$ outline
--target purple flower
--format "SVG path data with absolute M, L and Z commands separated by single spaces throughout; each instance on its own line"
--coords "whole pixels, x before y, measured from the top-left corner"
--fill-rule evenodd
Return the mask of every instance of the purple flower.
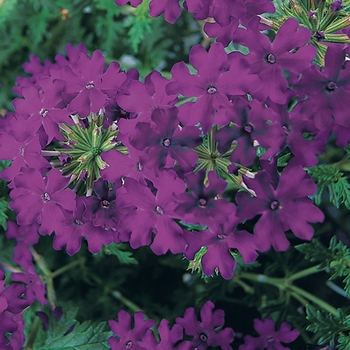
M 224 221 L 211 225 L 210 229 L 198 232 L 185 232 L 184 236 L 187 244 L 184 254 L 188 259 L 193 259 L 195 254 L 199 251 L 202 246 L 206 246 L 208 249 L 201 261 L 204 274 L 208 276 L 214 274 L 215 270 L 218 268 L 223 278 L 228 279 L 232 279 L 236 264 L 235 260 L 230 252 L 230 249 L 238 249 L 246 263 L 252 263 L 258 256 L 256 250 L 257 248 L 255 244 L 254 237 L 246 231 L 236 231 L 236 227 L 240 220 L 234 216 L 236 212 L 233 210 L 228 218 Z
M 25 340 L 23 331 L 24 327 L 24 322 L 21 313 L 30 304 L 27 300 L 22 298 L 25 292 L 25 286 L 21 284 L 15 283 L 5 287 L 4 273 L 0 269 L 0 326 L 1 324 L 0 333 L 0 348 L 6 350 L 21 350 Z M 6 335 L 6 333 L 11 335 L 10 341 Z
M 179 4 L 179 0 L 152 0 L 150 4 L 149 5 L 150 11 L 150 15 L 153 17 L 157 17 L 164 13 L 164 19 L 168 22 L 172 24 L 174 24 L 176 20 L 180 15 L 181 13 L 181 9 Z
M 214 134 L 215 140 L 218 144 L 218 152 L 223 153 L 228 151 L 233 141 L 237 144 L 231 155 L 230 159 L 232 163 L 237 162 L 248 167 L 253 164 L 256 154 L 255 142 L 268 150 L 263 156 L 263 160 L 275 154 L 281 150 L 284 134 L 281 126 L 273 121 L 278 120 L 278 114 L 269 108 L 264 107 L 261 103 L 255 100 L 248 102 L 242 98 L 235 101 L 232 106 L 226 110 L 226 115 L 230 122 L 234 122 L 234 126 L 226 126 Z
M 122 310 L 118 312 L 118 321 L 113 320 L 109 320 L 108 323 L 112 331 L 118 338 L 113 337 L 109 338 L 108 342 L 112 350 L 126 349 L 139 350 L 143 350 L 139 343 L 145 335 L 147 330 L 151 327 L 155 325 L 155 321 L 149 319 L 144 321 L 144 314 L 141 312 L 136 312 L 134 315 L 134 327 L 135 328 L 131 329 L 131 317 L 126 311 Z
M 247 46 L 251 52 L 246 56 L 251 68 L 251 72 L 259 75 L 261 82 L 260 86 L 259 99 L 264 102 L 268 96 L 274 103 L 285 104 L 287 100 L 288 83 L 282 72 L 281 68 L 299 74 L 306 68 L 311 66 L 311 60 L 315 57 L 316 49 L 311 45 L 304 46 L 310 40 L 311 34 L 310 30 L 303 27 L 299 27 L 299 23 L 293 18 L 288 19 L 281 27 L 277 33 L 273 43 L 271 43 L 268 37 L 259 31 L 260 18 L 258 16 L 251 19 L 247 30 L 239 28 L 233 35 L 233 42 Z M 292 50 L 298 48 L 297 52 L 291 53 Z
M 92 112 L 96 113 L 105 105 L 108 98 L 116 94 L 117 90 L 126 79 L 125 73 L 121 72 L 119 64 L 113 61 L 105 72 L 104 69 L 105 61 L 101 51 L 97 50 L 93 54 L 91 58 L 84 53 L 80 53 L 77 65 L 80 69 L 75 74 L 69 66 L 64 66 L 60 72 L 61 77 L 67 84 L 65 92 L 73 94 L 74 98 L 69 102 L 69 108 L 72 113 L 78 113 L 83 118 L 87 117 Z
M 337 1 L 333 1 L 330 6 L 331 10 L 334 12 L 339 11 L 343 8 L 342 1 L 343 0 L 335 0 Z
M 235 210 L 233 204 L 222 198 L 217 198 L 217 196 L 222 194 L 227 186 L 227 182 L 224 180 L 219 178 L 213 170 L 208 173 L 209 184 L 206 187 L 204 183 L 205 175 L 205 170 L 202 170 L 197 173 L 190 173 L 185 175 L 185 178 L 188 189 L 193 193 L 191 194 L 187 192 L 174 196 L 174 199 L 178 204 L 174 211 L 179 215 L 181 220 L 185 222 L 209 226 L 216 221 L 223 220 Z
M 160 338 L 160 342 L 157 341 L 154 334 L 151 330 L 147 330 L 145 335 L 142 340 L 139 344 L 140 347 L 147 350 L 189 350 L 193 348 L 191 342 L 185 341 L 176 346 L 174 345 L 183 338 L 183 328 L 179 324 L 175 324 L 171 329 L 167 320 L 163 319 L 158 327 L 158 330 Z
M 256 174 L 254 179 L 247 178 L 245 181 L 248 187 L 256 193 L 256 197 L 251 197 L 247 192 L 238 192 L 236 196 L 237 206 L 237 215 L 243 220 L 250 219 L 258 214 L 262 214 L 254 228 L 254 232 L 258 249 L 263 252 L 269 250 L 271 244 L 276 251 L 283 251 L 287 250 L 290 244 L 285 235 L 284 232 L 290 229 L 298 238 L 311 241 L 314 230 L 309 223 L 322 222 L 324 219 L 324 214 L 318 207 L 314 206 L 308 196 L 313 195 L 316 190 L 316 185 L 311 178 L 307 175 L 302 166 L 290 164 L 285 168 L 280 176 L 277 174 L 275 164 L 271 164 L 265 163 L 263 170 Z
M 138 150 L 145 150 L 144 156 L 145 162 L 145 166 L 149 168 L 154 168 L 157 174 L 160 169 L 173 167 L 175 160 L 182 167 L 184 171 L 190 171 L 194 169 L 198 156 L 196 152 L 190 149 L 199 145 L 202 141 L 200 134 L 200 130 L 194 126 L 185 126 L 180 130 L 178 126 L 179 122 L 177 115 L 177 107 L 165 110 L 155 110 L 152 114 L 151 118 L 155 125 L 153 127 L 148 123 L 141 122 L 136 125 L 136 132 L 131 137 L 130 144 Z
M 1 173 L 1 177 L 11 182 L 19 172 L 21 167 L 29 167 L 39 169 L 49 166 L 49 162 L 45 158 L 41 156 L 41 146 L 38 137 L 31 137 L 22 141 L 17 141 L 15 137 L 16 136 L 9 132 L 0 133 L 0 149 L 1 159 L 5 160 L 6 159 L 12 161 L 11 166 L 5 169 Z M 18 123 L 23 129 L 23 124 L 18 119 Z M 12 120 L 12 127 L 16 122 L 16 120 Z
M 87 238 L 88 248 L 91 253 L 99 253 L 103 244 L 108 245 L 114 240 L 114 236 L 111 232 L 106 230 L 102 227 L 97 227 L 93 224 L 92 217 L 92 211 L 90 207 L 85 208 L 83 197 L 77 197 L 76 202 L 76 209 L 72 212 L 68 211 L 64 211 L 65 218 L 64 225 L 64 229 L 56 233 L 53 244 L 54 249 L 59 250 L 65 245 L 67 253 L 72 256 L 80 250 L 83 237 Z
M 48 137 L 47 144 L 51 142 L 54 137 L 59 140 L 63 140 L 63 136 L 59 131 L 58 123 L 73 123 L 69 117 L 69 113 L 62 102 L 62 98 L 61 94 L 65 87 L 65 82 L 61 80 L 56 80 L 53 82 L 48 78 L 39 81 L 42 91 L 40 94 L 36 88 L 32 86 L 24 87 L 22 89 L 23 100 L 18 98 L 13 101 L 16 113 L 26 116 L 25 126 L 22 133 L 17 132 L 16 137 L 19 141 L 23 141 L 26 139 L 35 135 L 42 125 Z
M 25 225 L 19 226 L 12 221 L 7 221 L 7 230 L 5 233 L 7 239 L 17 239 L 17 244 L 14 248 L 14 254 L 13 261 L 17 263 L 26 271 L 33 267 L 32 256 L 30 250 L 30 246 L 38 243 L 39 239 L 38 229 L 39 225 L 35 223 L 31 225 Z
M 176 318 L 176 323 L 180 325 L 184 328 L 186 334 L 194 337 L 191 341 L 193 347 L 199 350 L 204 350 L 208 348 L 208 346 L 221 346 L 221 349 L 226 350 L 232 350 L 232 348 L 229 344 L 234 340 L 234 331 L 230 328 L 226 328 L 218 332 L 216 330 L 217 327 L 223 327 L 225 319 L 224 321 L 225 314 L 223 310 L 217 310 L 213 312 L 215 306 L 213 302 L 207 301 L 200 310 L 201 321 L 198 321 L 195 313 L 195 309 L 191 307 L 186 310 L 183 318 L 179 317 Z
M 27 271 L 24 273 L 12 273 L 11 278 L 13 281 L 26 283 L 27 287 L 26 292 L 26 296 L 27 302 L 31 304 L 37 300 L 43 305 L 47 303 L 45 296 L 46 292 L 45 284 L 41 280 L 38 274 L 35 273 L 33 268 L 32 271 Z
M 350 113 L 350 107 L 348 102 L 350 98 L 350 65 L 344 65 L 346 52 L 344 46 L 332 45 L 327 48 L 325 59 L 325 65 L 323 70 L 314 65 L 305 70 L 300 81 L 295 86 L 295 90 L 300 98 L 308 97 L 303 106 L 302 113 L 309 117 L 313 116 L 316 128 L 322 130 L 333 122 L 332 115 L 335 123 L 346 127 L 350 127 L 350 122 L 348 116 Z
M 120 206 L 136 206 L 136 210 L 130 212 L 123 217 L 119 225 L 120 237 L 121 241 L 129 241 L 132 248 L 137 248 L 141 246 L 150 244 L 152 239 L 152 232 L 156 233 L 151 247 L 152 251 L 157 254 L 164 254 L 170 249 L 173 254 L 175 254 L 183 251 L 185 247 L 185 242 L 183 238 L 183 231 L 173 219 L 178 217 L 174 211 L 176 204 L 173 200 L 173 195 L 181 193 L 184 189 L 183 181 L 177 177 L 176 173 L 172 171 L 163 171 L 160 177 L 157 181 L 157 192 L 155 196 L 148 187 L 142 185 L 132 178 L 126 178 L 124 186 L 128 192 L 119 196 L 117 200 Z
M 254 326 L 255 330 L 259 333 L 260 337 L 256 338 L 248 335 L 244 337 L 244 344 L 239 346 L 239 350 L 277 350 L 290 349 L 283 346 L 281 342 L 285 343 L 289 343 L 294 341 L 298 337 L 300 333 L 297 329 L 291 329 L 291 325 L 289 323 L 285 322 L 282 323 L 279 330 L 275 332 L 275 322 L 269 317 L 267 317 L 262 321 L 258 319 L 254 319 Z
M 87 209 L 87 212 L 92 213 L 93 223 L 95 226 L 99 226 L 105 228 L 112 228 L 117 227 L 119 221 L 122 216 L 122 214 L 116 204 L 116 190 L 121 187 L 121 180 L 118 184 L 117 182 L 112 186 L 114 187 L 110 189 L 108 181 L 101 179 L 101 178 L 94 182 L 94 190 L 97 196 L 90 196 L 84 198 L 84 203 Z
M 17 223 L 20 225 L 30 225 L 38 220 L 41 225 L 39 232 L 44 235 L 48 235 L 55 231 L 62 231 L 64 219 L 63 208 L 72 212 L 75 208 L 75 193 L 69 189 L 65 189 L 70 179 L 62 177 L 61 172 L 55 169 L 51 169 L 47 177 L 43 178 L 38 170 L 30 168 L 21 168 L 21 173 L 15 177 L 14 181 L 15 187 L 10 193 L 11 197 L 14 198 L 9 204 L 12 209 L 17 211 Z
M 257 76 L 249 73 L 249 67 L 243 57 L 245 56 L 233 56 L 229 63 L 228 58 L 223 46 L 221 43 L 215 43 L 211 45 L 208 53 L 200 44 L 191 48 L 189 60 L 197 71 L 197 75 L 191 75 L 187 67 L 184 62 L 177 63 L 171 68 L 172 78 L 166 87 L 166 92 L 169 94 L 180 93 L 186 97 L 198 97 L 198 100 L 193 104 L 190 112 L 192 125 L 200 123 L 204 133 L 208 132 L 215 121 L 216 112 L 220 106 L 230 106 L 228 95 L 244 95 L 251 90 L 259 82 Z

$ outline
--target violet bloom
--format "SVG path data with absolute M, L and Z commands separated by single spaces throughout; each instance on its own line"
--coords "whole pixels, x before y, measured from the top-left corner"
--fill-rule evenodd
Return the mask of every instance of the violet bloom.
M 39 93 L 37 89 L 32 86 L 24 87 L 22 89 L 23 100 L 18 98 L 13 101 L 14 108 L 17 114 L 21 114 L 26 117 L 25 126 L 22 133 L 17 132 L 16 137 L 19 141 L 23 141 L 26 139 L 35 135 L 42 125 L 48 137 L 47 144 L 51 142 L 53 138 L 60 140 L 64 139 L 59 130 L 59 123 L 73 123 L 69 117 L 69 113 L 62 102 L 62 98 L 61 94 L 65 87 L 65 82 L 61 80 L 56 80 L 52 83 L 51 79 L 47 79 L 42 79 L 39 83 L 42 88 L 43 92 Z
M 293 18 L 286 20 L 277 33 L 273 43 L 271 43 L 268 37 L 259 31 L 260 18 L 256 16 L 249 22 L 247 30 L 239 28 L 234 34 L 232 40 L 236 43 L 244 45 L 248 47 L 251 52 L 245 57 L 249 63 L 251 68 L 251 72 L 258 75 L 261 81 L 260 85 L 259 100 L 264 101 L 269 97 L 274 103 L 285 104 L 287 100 L 288 83 L 282 72 L 282 69 L 288 70 L 296 74 L 300 74 L 305 69 L 311 65 L 311 60 L 315 57 L 316 51 L 315 47 L 311 45 L 306 45 L 311 37 L 311 31 L 303 27 L 299 27 L 299 23 Z M 294 49 L 298 48 L 296 52 L 292 53 Z
M 158 327 L 160 341 L 158 342 L 151 330 L 147 330 L 145 335 L 139 345 L 142 348 L 148 350 L 188 350 L 193 349 L 191 342 L 185 341 L 176 346 L 174 345 L 183 338 L 183 328 L 179 324 L 175 324 L 171 329 L 168 320 L 163 319 Z
M 172 78 L 166 87 L 166 92 L 169 94 L 180 93 L 186 97 L 198 97 L 198 100 L 193 104 L 190 112 L 192 125 L 200 123 L 204 133 L 208 132 L 215 121 L 215 115 L 220 106 L 230 106 L 228 96 L 243 95 L 252 90 L 259 84 L 258 76 L 250 74 L 249 66 L 244 59 L 244 55 L 236 56 L 228 63 L 228 57 L 223 45 L 220 43 L 213 43 L 208 52 L 201 45 L 197 45 L 191 48 L 189 60 L 197 71 L 197 75 L 191 75 L 187 67 L 184 62 L 177 63 L 171 68 Z
M 11 182 L 17 174 L 18 175 L 21 167 L 28 167 L 40 170 L 41 168 L 50 166 L 49 162 L 45 158 L 41 156 L 41 146 L 38 137 L 31 137 L 22 141 L 17 141 L 15 135 L 10 132 L 5 132 L 0 134 L 0 159 L 5 160 L 11 160 L 12 162 L 10 166 L 1 172 L 1 178 Z M 17 120 L 12 120 L 12 127 L 17 121 Z M 19 119 L 18 124 L 20 123 Z M 23 127 L 22 122 L 21 125 Z
M 40 302 L 42 306 L 48 302 L 45 297 L 46 291 L 45 284 L 41 280 L 38 274 L 34 273 L 34 268 L 32 268 L 31 271 L 27 271 L 24 273 L 12 273 L 11 278 L 13 281 L 25 283 L 27 285 L 26 290 L 26 298 L 28 303 L 32 304 L 36 300 Z
M 74 98 L 69 102 L 69 108 L 72 113 L 78 113 L 83 118 L 87 117 L 92 112 L 97 113 L 105 104 L 110 95 L 115 95 L 118 89 L 126 79 L 125 73 L 121 72 L 119 64 L 116 62 L 112 62 L 106 71 L 104 71 L 105 60 L 101 51 L 97 50 L 93 54 L 91 58 L 84 53 L 80 53 L 77 65 L 79 68 L 79 73 L 75 74 L 69 66 L 63 67 L 60 72 L 62 79 L 67 82 L 65 93 L 74 94 Z
M 31 304 L 27 300 L 22 298 L 25 292 L 25 286 L 21 284 L 15 283 L 5 287 L 5 277 L 3 271 L 0 270 L 0 323 L 1 327 L 0 332 L 0 349 L 18 350 L 22 349 L 25 341 L 24 332 L 24 323 L 23 318 L 21 315 L 22 311 Z M 10 342 L 5 334 L 11 334 Z
M 49 172 L 47 177 L 43 178 L 38 170 L 30 168 L 21 168 L 21 173 L 15 177 L 14 181 L 15 187 L 9 194 L 13 199 L 9 204 L 10 208 L 18 213 L 17 218 L 18 225 L 29 225 L 39 220 L 41 225 L 39 232 L 43 235 L 49 235 L 54 231 L 61 231 L 63 228 L 63 223 L 65 219 L 62 211 L 65 209 L 71 211 L 75 210 L 75 194 L 72 190 L 64 188 L 68 185 L 69 179 L 62 176 L 61 172 L 53 168 Z
M 144 185 L 147 185 L 146 179 L 152 180 L 156 178 L 154 173 L 154 169 L 148 168 L 144 166 L 147 162 L 147 156 L 142 156 L 142 152 L 137 150 L 133 146 L 128 147 L 128 156 L 122 153 L 115 150 L 111 150 L 106 152 L 101 153 L 101 159 L 109 165 L 100 172 L 101 178 L 109 181 L 113 183 L 119 181 L 124 177 L 129 177 L 134 179 Z
M 254 236 L 245 231 L 237 231 L 236 227 L 240 220 L 234 216 L 236 212 L 233 210 L 226 220 L 211 225 L 210 229 L 198 232 L 185 232 L 184 236 L 187 244 L 184 254 L 188 259 L 192 260 L 195 254 L 199 251 L 202 246 L 206 246 L 208 249 L 204 255 L 201 262 L 204 274 L 208 276 L 213 275 L 216 269 L 219 269 L 220 273 L 224 279 L 232 279 L 236 265 L 235 259 L 230 252 L 230 249 L 238 249 L 245 263 L 252 263 L 258 256 L 255 243 Z
M 127 349 L 138 350 L 142 350 L 142 348 L 138 342 L 142 340 L 146 333 L 146 331 L 155 325 L 155 321 L 150 319 L 144 321 L 144 314 L 141 312 L 136 312 L 134 315 L 134 327 L 135 328 L 131 329 L 131 317 L 125 310 L 120 310 L 118 313 L 118 321 L 113 320 L 109 320 L 108 323 L 112 331 L 118 338 L 114 337 L 110 337 L 108 340 L 109 346 L 110 344 L 112 350 Z
M 225 321 L 225 314 L 223 310 L 213 310 L 215 306 L 213 302 L 207 301 L 200 310 L 201 321 L 198 322 L 194 307 L 186 309 L 183 318 L 179 317 L 176 318 L 176 323 L 180 325 L 184 328 L 186 334 L 194 337 L 191 341 L 194 348 L 200 350 L 204 350 L 211 346 L 221 346 L 221 350 L 232 350 L 232 348 L 229 344 L 234 340 L 234 332 L 232 328 L 226 328 L 216 333 L 216 328 L 223 326 Z
M 194 169 L 199 155 L 191 149 L 199 145 L 202 141 L 200 134 L 200 130 L 194 126 L 184 126 L 181 131 L 178 126 L 179 122 L 177 115 L 177 107 L 165 110 L 155 110 L 151 118 L 155 125 L 153 127 L 148 123 L 141 122 L 136 125 L 136 133 L 131 135 L 130 144 L 138 150 L 145 150 L 144 156 L 145 160 L 145 167 L 154 168 L 157 174 L 159 170 L 173 167 L 176 159 L 178 164 L 182 167 L 184 171 L 190 171 Z
M 190 173 L 185 175 L 185 180 L 188 188 L 192 193 L 185 192 L 175 196 L 174 199 L 178 204 L 174 211 L 179 215 L 181 220 L 185 222 L 208 226 L 217 221 L 223 220 L 234 211 L 235 205 L 222 198 L 218 198 L 217 196 L 222 194 L 227 186 L 227 182 L 224 180 L 219 178 L 213 170 L 208 173 L 209 184 L 205 185 L 204 183 L 206 171 L 202 170 L 197 173 Z
M 279 152 L 282 146 L 284 133 L 280 125 L 275 122 L 280 117 L 270 108 L 266 108 L 259 102 L 255 100 L 249 102 L 243 99 L 236 99 L 232 106 L 226 110 L 226 115 L 230 122 L 234 122 L 234 126 L 225 126 L 214 134 L 215 140 L 218 144 L 218 150 L 221 154 L 227 152 L 231 146 L 232 142 L 236 142 L 236 147 L 231 154 L 230 159 L 232 163 L 237 162 L 248 167 L 253 164 L 256 154 L 255 142 L 268 150 L 263 156 L 263 160 Z
M 19 226 L 13 221 L 9 220 L 7 223 L 7 230 L 5 233 L 7 239 L 16 239 L 17 243 L 14 249 L 14 254 L 13 261 L 17 263 L 26 271 L 33 266 L 32 259 L 32 255 L 29 248 L 30 246 L 38 243 L 39 239 L 38 229 L 39 225 L 35 223 L 30 225 L 23 225 Z
M 181 9 L 179 4 L 179 0 L 152 0 L 150 4 L 149 5 L 150 11 L 150 15 L 155 18 L 160 16 L 163 12 L 164 14 L 164 19 L 168 22 L 172 24 L 174 24 L 177 19 L 180 15 L 181 13 Z
M 66 219 L 64 222 L 64 229 L 60 232 L 56 232 L 53 244 L 54 249 L 61 250 L 64 245 L 66 245 L 66 250 L 68 254 L 72 256 L 80 250 L 83 237 L 87 238 L 88 250 L 93 254 L 101 251 L 102 245 L 107 245 L 114 241 L 114 234 L 106 230 L 102 227 L 97 227 L 93 224 L 92 217 L 92 211 L 90 207 L 86 208 L 84 202 L 83 197 L 77 197 L 76 202 L 76 208 L 73 212 L 65 211 L 64 214 Z
M 279 330 L 275 332 L 275 322 L 269 317 L 267 317 L 262 321 L 258 319 L 254 319 L 254 327 L 260 336 L 261 337 L 255 338 L 249 335 L 244 337 L 244 344 L 239 346 L 239 350 L 278 350 L 289 349 L 291 348 L 284 347 L 280 342 L 287 343 L 291 343 L 299 336 L 300 332 L 296 329 L 291 329 L 291 325 L 289 323 L 285 322 L 282 323 Z
M 295 90 L 301 99 L 307 96 L 302 113 L 309 117 L 313 116 L 316 127 L 321 130 L 334 122 L 342 126 L 349 127 L 350 123 L 348 116 L 350 113 L 350 106 L 348 102 L 350 98 L 350 65 L 344 64 L 346 51 L 344 45 L 330 45 L 327 49 L 325 57 L 325 67 L 322 69 L 314 65 L 305 70 L 299 83 L 295 84 Z
M 124 186 L 127 192 L 119 196 L 117 200 L 120 206 L 136 206 L 136 210 L 130 212 L 123 217 L 118 227 L 121 241 L 130 241 L 130 245 L 134 249 L 144 245 L 150 244 L 152 239 L 152 231 L 156 234 L 150 249 L 157 255 L 164 254 L 169 250 L 174 254 L 184 251 L 185 243 L 183 236 L 183 230 L 173 219 L 178 217 L 174 211 L 176 204 L 173 200 L 173 195 L 177 195 L 184 191 L 184 184 L 182 180 L 178 178 L 174 171 L 163 171 L 156 184 L 157 188 L 157 192 L 155 196 L 148 187 L 142 185 L 132 178 L 126 178 Z
M 245 179 L 247 186 L 256 193 L 256 197 L 251 197 L 247 192 L 238 192 L 236 196 L 237 206 L 237 215 L 243 220 L 251 219 L 258 214 L 262 214 L 254 228 L 254 232 L 258 249 L 263 252 L 267 251 L 272 245 L 276 251 L 286 251 L 290 244 L 285 235 L 286 231 L 291 230 L 296 237 L 305 240 L 311 240 L 313 235 L 314 230 L 309 223 L 323 222 L 324 218 L 324 214 L 318 207 L 314 206 L 308 196 L 313 195 L 316 191 L 316 185 L 312 179 L 307 175 L 302 166 L 289 164 L 279 177 L 275 165 L 271 165 L 256 174 L 254 179 Z
M 100 178 L 94 182 L 94 191 L 97 195 L 95 196 L 84 197 L 84 203 L 87 209 L 86 212 L 88 213 L 92 213 L 93 223 L 96 226 L 106 228 L 113 228 L 117 227 L 119 220 L 123 216 L 121 211 L 117 208 L 116 201 L 116 190 L 121 187 L 121 180 L 119 183 L 115 183 L 111 189 L 108 182 Z

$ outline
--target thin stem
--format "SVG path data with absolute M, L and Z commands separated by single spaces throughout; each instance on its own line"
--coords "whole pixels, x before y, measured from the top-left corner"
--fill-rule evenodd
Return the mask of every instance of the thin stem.
M 319 265 L 315 265 L 317 266 L 314 266 L 298 272 L 292 275 L 287 278 L 288 281 L 291 281 L 305 277 L 318 272 L 324 271 L 325 268 L 319 268 Z
M 84 264 L 85 260 L 85 258 L 81 258 L 81 259 L 76 260 L 62 267 L 51 273 L 51 278 L 54 278 L 63 273 L 75 267 L 75 266 Z
M 142 309 L 130 300 L 124 296 L 118 291 L 114 290 L 116 291 L 111 291 L 112 296 L 119 300 L 120 301 L 134 312 L 138 312 L 143 310 Z M 148 318 L 146 315 L 144 316 L 147 318 Z
M 41 323 L 41 321 L 37 316 L 34 321 L 33 326 L 29 335 L 29 337 L 26 345 L 24 349 L 25 350 L 32 350 L 34 345 L 35 340 Z
M 335 308 L 321 299 L 306 291 L 296 286 L 292 285 L 291 285 L 287 287 L 290 290 L 309 300 L 335 316 L 338 316 L 338 312 L 337 312 L 336 308 Z

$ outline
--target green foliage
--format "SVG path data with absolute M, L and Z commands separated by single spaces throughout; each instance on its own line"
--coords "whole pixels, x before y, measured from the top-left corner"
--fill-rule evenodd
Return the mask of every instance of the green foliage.
M 329 165 L 319 165 L 309 169 L 308 168 L 308 172 L 316 183 L 317 185 L 317 192 L 315 196 L 315 201 L 318 206 L 322 202 L 322 198 L 323 192 L 327 189 L 329 193 L 329 198 L 330 200 L 336 208 L 339 208 L 340 204 L 344 204 L 348 210 L 350 207 L 350 185 L 347 178 L 343 172 L 333 166 Z
M 106 255 L 115 255 L 118 259 L 120 263 L 129 265 L 130 264 L 138 264 L 137 260 L 133 257 L 133 253 L 127 250 L 128 245 L 123 243 L 113 243 L 111 244 L 103 247 L 102 252 Z
M 2 197 L 1 199 L 0 197 L 0 226 L 5 230 L 7 229 L 7 225 L 6 224 L 8 217 L 6 213 L 6 212 L 8 208 L 8 201 L 6 198 Z
M 335 316 L 323 310 L 318 310 L 308 305 L 306 307 L 307 320 L 311 323 L 307 326 L 307 330 L 317 334 L 318 338 L 317 345 L 324 345 L 328 344 L 333 348 L 337 343 L 337 339 L 338 335 L 341 335 L 342 342 L 337 345 L 337 349 L 345 350 L 349 350 L 350 339 L 349 330 L 350 332 L 349 316 L 345 316 L 344 311 L 338 308 L 338 314 L 339 315 Z
M 317 239 L 313 239 L 310 243 L 305 243 L 295 247 L 304 254 L 305 254 L 305 258 L 311 261 L 323 261 L 319 266 L 320 269 L 325 268 L 330 272 L 330 281 L 339 277 L 344 277 L 343 282 L 345 284 L 344 289 L 347 296 L 350 296 L 350 248 L 349 248 L 334 236 L 330 241 L 330 244 L 328 249 L 321 243 Z
M 42 334 L 37 339 L 36 345 L 35 343 L 33 350 L 97 350 L 108 349 L 109 346 L 107 342 L 112 333 L 105 330 L 106 326 L 105 322 L 97 324 L 93 324 L 89 321 L 86 321 L 80 324 L 75 318 L 77 312 L 77 308 L 67 308 L 67 310 L 58 322 L 53 315 L 49 315 L 49 328 L 46 333 L 40 332 Z

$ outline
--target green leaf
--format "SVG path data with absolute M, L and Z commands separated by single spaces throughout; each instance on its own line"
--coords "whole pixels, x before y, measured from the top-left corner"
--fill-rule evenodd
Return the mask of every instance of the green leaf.
M 122 264 L 138 264 L 137 260 L 132 256 L 132 252 L 125 250 L 127 249 L 127 245 L 122 243 L 116 244 L 117 243 L 113 243 L 111 244 L 103 247 L 103 253 L 107 255 L 115 255 Z
M 108 339 L 113 333 L 109 331 L 105 331 L 106 321 L 98 324 L 92 324 L 91 321 L 86 321 L 81 324 L 74 319 L 78 309 L 72 308 L 66 311 L 58 323 L 56 320 L 51 314 L 49 318 L 49 328 L 47 334 L 47 338 L 44 345 L 36 347 L 33 350 L 98 350 L 109 349 Z
M 1 199 L 0 197 L 0 225 L 6 232 L 7 227 L 6 223 L 8 219 L 8 217 L 6 213 L 6 211 L 8 208 L 8 202 L 6 198 L 2 197 Z
M 348 181 L 346 176 L 338 169 L 332 166 L 328 165 L 320 165 L 312 168 L 308 170 L 309 175 L 313 178 L 317 185 L 317 192 L 315 196 L 315 201 L 318 206 L 322 200 L 322 195 L 325 190 L 328 190 L 330 200 L 336 208 L 339 208 L 340 204 L 344 204 L 346 208 L 350 210 L 350 185 Z
M 318 339 L 317 344 L 322 345 L 328 344 L 332 347 L 334 347 L 336 343 L 336 339 L 339 333 L 349 329 L 346 323 L 346 319 L 342 310 L 338 308 L 338 314 L 339 315 L 335 316 L 326 311 L 322 310 L 318 310 L 308 305 L 306 307 L 307 320 L 310 322 L 306 329 L 318 335 Z

